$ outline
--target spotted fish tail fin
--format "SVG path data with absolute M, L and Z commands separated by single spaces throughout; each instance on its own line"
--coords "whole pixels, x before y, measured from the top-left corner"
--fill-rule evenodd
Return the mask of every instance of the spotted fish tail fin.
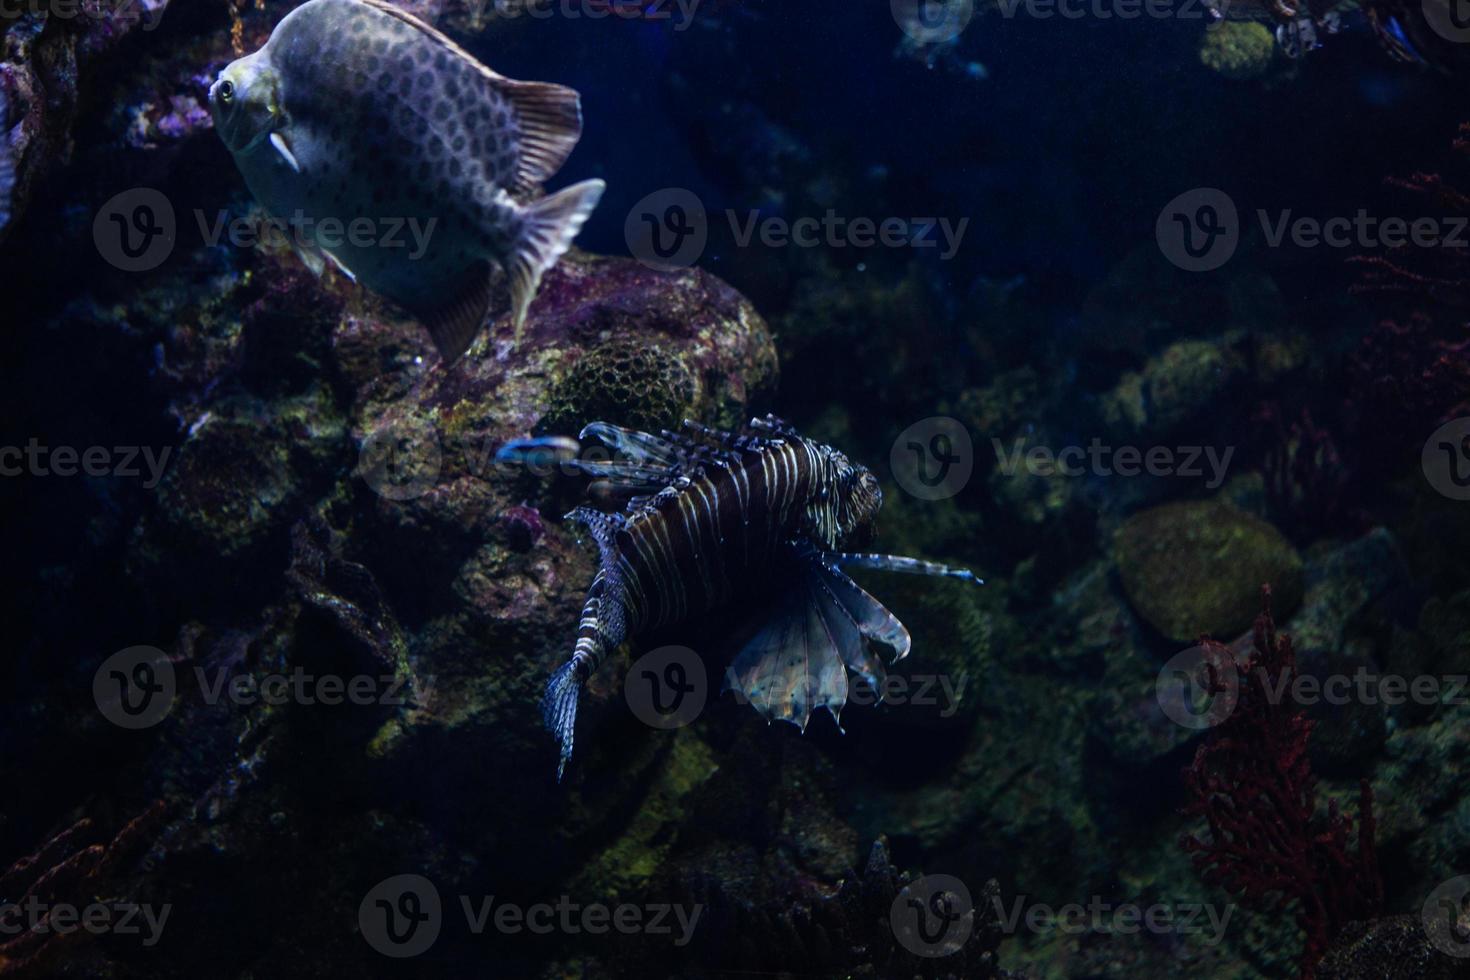
M 516 336 L 520 335 L 528 309 L 544 273 L 564 254 L 599 201 L 605 188 L 605 181 L 593 179 L 573 185 L 526 206 L 523 212 L 524 223 L 520 239 L 508 263 L 511 281 L 512 313 Z

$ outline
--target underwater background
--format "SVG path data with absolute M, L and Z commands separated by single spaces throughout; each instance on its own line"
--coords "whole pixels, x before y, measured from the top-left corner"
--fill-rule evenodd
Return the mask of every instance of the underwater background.
M 0 268 L 4 269 L 0 465 L 9 643 L 0 663 L 0 977 L 1470 977 L 1470 191 L 1469 22 L 1461 0 L 1368 0 L 1336 6 L 1187 0 L 745 0 L 401 4 L 503 76 L 569 85 L 581 95 L 582 136 L 549 190 L 596 177 L 607 187 L 571 250 L 547 272 L 519 335 L 502 315 L 447 364 L 415 317 L 331 267 L 315 276 L 283 240 L 210 239 L 211 227 L 256 227 L 263 214 L 211 120 L 210 84 L 297 5 L 277 0 L 31 0 L 0 6 Z M 747 600 L 631 638 L 589 680 L 564 776 L 539 706 L 548 676 L 571 655 L 598 548 L 566 515 L 587 492 L 573 465 L 514 465 L 497 452 L 517 440 L 554 448 L 596 420 L 654 432 L 691 420 L 732 432 L 768 413 L 875 473 L 884 497 L 865 550 L 971 568 L 985 583 L 853 571 L 913 635 L 883 690 L 798 726 L 773 724 L 721 688 L 732 645 L 755 613 Z

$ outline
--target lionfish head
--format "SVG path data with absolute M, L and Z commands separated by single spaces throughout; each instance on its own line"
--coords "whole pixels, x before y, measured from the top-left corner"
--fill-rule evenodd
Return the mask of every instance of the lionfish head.
M 868 468 L 850 462 L 841 453 L 834 453 L 833 458 L 836 487 L 836 520 L 839 544 L 858 532 L 868 530 L 875 520 L 882 503 L 882 495 L 877 478 Z

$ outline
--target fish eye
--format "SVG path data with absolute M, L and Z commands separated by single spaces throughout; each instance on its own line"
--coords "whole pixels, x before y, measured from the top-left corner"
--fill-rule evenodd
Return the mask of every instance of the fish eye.
M 234 94 L 234 87 L 232 81 L 225 79 L 220 82 L 218 92 L 219 98 L 223 103 L 227 103 L 231 102 Z

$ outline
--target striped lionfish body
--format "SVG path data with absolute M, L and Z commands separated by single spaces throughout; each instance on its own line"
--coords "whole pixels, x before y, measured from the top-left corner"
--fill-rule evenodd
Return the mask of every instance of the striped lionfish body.
M 764 716 L 806 726 L 813 709 L 825 706 L 836 718 L 847 699 L 849 669 L 879 690 L 885 671 L 872 646 L 885 647 L 896 661 L 908 653 L 909 637 L 901 623 L 843 572 L 842 567 L 865 567 L 976 579 L 971 572 L 907 558 L 842 553 L 842 543 L 874 521 L 882 501 L 875 476 L 832 448 L 805 438 L 769 415 L 739 434 L 714 431 L 686 421 L 684 433 L 649 434 L 597 422 L 582 431 L 613 451 L 613 460 L 572 459 L 569 464 L 597 480 L 590 489 L 593 497 L 627 503 L 621 512 L 579 507 L 569 515 L 586 525 L 600 550 L 599 570 L 589 589 L 572 658 L 551 677 L 542 705 L 545 721 L 561 743 L 559 777 L 572 751 L 577 703 L 582 686 L 620 642 L 657 627 L 675 624 L 776 584 L 772 613 L 735 657 L 726 680 Z M 500 456 L 514 459 L 545 440 L 507 445 Z

